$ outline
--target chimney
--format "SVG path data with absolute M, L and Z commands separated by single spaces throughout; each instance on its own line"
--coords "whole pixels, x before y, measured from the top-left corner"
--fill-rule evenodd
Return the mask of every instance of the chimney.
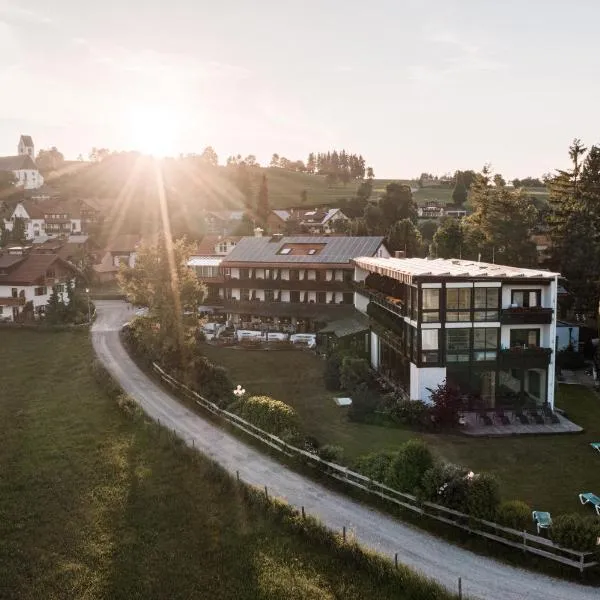
M 259 227 L 256 227 L 254 230 L 254 237 L 260 238 L 263 234 L 263 229 Z
M 271 236 L 270 241 L 271 242 L 278 242 L 282 241 L 283 237 L 283 234 L 279 233 L 275 233 Z
M 394 252 L 394 257 L 402 259 L 402 258 L 406 258 L 406 253 L 407 252 L 398 250 Z

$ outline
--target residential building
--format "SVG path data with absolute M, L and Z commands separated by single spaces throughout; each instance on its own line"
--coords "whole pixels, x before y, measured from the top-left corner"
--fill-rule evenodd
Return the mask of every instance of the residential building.
M 0 157 L 0 171 L 11 171 L 16 179 L 16 185 L 27 190 L 39 188 L 43 185 L 44 181 L 43 176 L 41 175 L 35 162 L 35 157 L 33 141 L 30 136 L 21 136 L 18 146 L 18 152 L 17 156 Z
M 136 262 L 137 252 L 141 243 L 141 236 L 137 234 L 122 234 L 116 236 L 111 240 L 102 254 L 101 262 L 93 266 L 95 276 L 100 283 L 110 282 L 115 280 L 120 267 L 123 264 L 129 267 L 134 267 Z
M 25 238 L 30 241 L 37 237 L 46 235 L 44 211 L 41 205 L 30 200 L 25 200 L 16 205 L 8 219 L 5 220 L 5 227 L 7 231 L 12 231 L 15 219 L 19 218 L 23 220 L 25 229 Z
M 266 224 L 266 228 L 268 232 L 272 234 L 277 233 L 285 233 L 287 228 L 286 223 L 290 219 L 291 213 L 285 210 L 271 210 L 267 218 Z
M 315 332 L 330 321 L 354 314 L 353 274 L 354 270 L 351 260 L 359 256 L 380 257 L 389 256 L 381 237 L 324 237 L 300 236 L 284 237 L 280 233 L 267 237 L 257 236 L 243 238 L 222 262 L 224 308 L 230 321 L 238 327 L 257 327 L 284 328 L 301 332 Z
M 463 260 L 361 257 L 354 260 L 356 286 L 355 307 L 370 317 L 370 358 L 373 368 L 413 400 L 430 401 L 431 390 L 446 381 L 462 390 L 478 408 L 517 407 L 527 404 L 554 406 L 554 393 L 557 292 L 559 274 L 542 270 L 526 269 Z
M 43 315 L 54 287 L 62 297 L 63 301 L 68 302 L 67 292 L 67 286 L 74 285 L 78 271 L 74 266 L 55 254 L 43 254 L 31 253 L 28 248 L 15 247 L 0 255 L 0 321 L 14 321 L 23 319 L 28 314 L 33 318 Z
M 236 246 L 243 237 L 237 236 L 205 236 L 196 249 L 195 254 L 191 256 L 187 264 L 194 269 L 198 277 L 207 287 L 207 298 L 205 304 L 221 304 L 223 296 L 223 287 L 224 279 L 220 267 L 223 258 L 229 254 Z

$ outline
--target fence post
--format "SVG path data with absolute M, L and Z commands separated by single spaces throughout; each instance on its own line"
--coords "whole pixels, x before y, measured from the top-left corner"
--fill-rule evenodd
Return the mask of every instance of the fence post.
M 524 544 L 523 552 L 526 553 L 527 553 L 527 535 L 525 530 L 523 530 L 523 546 Z
M 266 499 L 269 500 L 268 489 L 266 485 L 264 486 L 266 487 L 264 487 Z
M 462 580 L 460 576 L 458 579 L 458 596 L 459 600 L 462 600 Z
M 345 544 L 346 540 L 346 528 L 347 527 L 343 526 L 343 541 Z
M 305 518 L 305 510 L 304 506 L 301 506 L 301 512 L 303 521 Z
M 580 558 L 580 573 L 583 574 L 584 572 L 584 555 L 585 554 L 581 553 Z
M 397 568 L 398 570 L 398 553 L 395 553 L 394 560 L 396 570 Z
M 236 475 L 237 481 L 239 484 L 240 480 L 239 470 L 236 470 Z

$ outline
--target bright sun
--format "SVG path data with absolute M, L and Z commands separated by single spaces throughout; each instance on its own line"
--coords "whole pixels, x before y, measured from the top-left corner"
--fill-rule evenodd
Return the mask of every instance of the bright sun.
M 160 158 L 167 156 L 174 156 L 178 153 L 177 144 L 181 128 L 181 123 L 176 111 L 165 107 L 138 106 L 130 113 L 128 121 L 130 130 L 130 145 L 134 150 Z

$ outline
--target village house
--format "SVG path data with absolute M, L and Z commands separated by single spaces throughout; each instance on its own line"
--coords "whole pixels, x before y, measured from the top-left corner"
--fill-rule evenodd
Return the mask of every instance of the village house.
M 243 220 L 245 212 L 243 211 L 235 211 L 225 210 L 223 211 L 206 211 L 204 214 L 204 218 L 206 225 L 207 234 L 214 235 L 232 235 L 239 227 Z
M 554 407 L 554 398 L 557 291 L 559 274 L 541 270 L 520 268 L 456 259 L 438 259 L 361 257 L 354 260 L 356 286 L 355 307 L 370 318 L 370 358 L 372 367 L 386 380 L 412 400 L 429 401 L 432 390 L 446 381 L 469 397 L 481 408 Z
M 353 237 L 297 236 L 285 237 L 280 234 L 262 237 L 262 231 L 258 228 L 255 237 L 244 237 L 221 262 L 221 270 L 223 277 L 223 309 L 227 314 L 227 318 L 237 327 L 269 327 L 273 330 L 284 328 L 292 331 L 305 332 L 315 332 L 329 322 L 354 313 L 353 268 L 351 259 L 361 256 L 389 256 L 381 237 Z
M 44 314 L 50 297 L 55 288 L 60 295 L 63 301 L 68 304 L 67 286 L 74 285 L 78 272 L 74 266 L 56 254 L 40 254 L 31 252 L 29 248 L 13 247 L 0 255 L 0 321 L 16 321 L 24 319 L 28 313 L 31 318 L 38 318 Z
M 16 186 L 26 190 L 39 188 L 43 186 L 44 182 L 43 176 L 41 175 L 35 162 L 35 154 L 33 141 L 30 136 L 22 135 L 18 144 L 18 152 L 16 156 L 0 157 L 0 171 L 8 171 L 13 173 L 16 181 Z
M 101 261 L 93 266 L 95 277 L 99 283 L 103 283 L 115 281 L 121 264 L 130 267 L 134 267 L 136 262 L 137 252 L 141 243 L 141 236 L 137 234 L 120 234 L 113 238 L 102 253 Z

